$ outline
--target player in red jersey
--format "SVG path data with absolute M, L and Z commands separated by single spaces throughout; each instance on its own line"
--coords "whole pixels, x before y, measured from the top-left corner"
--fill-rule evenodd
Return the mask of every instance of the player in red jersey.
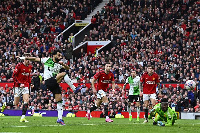
M 141 84 L 142 87 L 143 85 L 143 89 L 142 90 L 141 88 L 141 97 L 143 94 L 143 100 L 145 107 L 145 119 L 144 123 L 147 123 L 148 121 L 148 114 L 149 98 L 152 104 L 152 106 L 155 106 L 156 102 L 156 85 L 158 88 L 159 92 L 159 96 L 161 95 L 160 84 L 159 78 L 158 74 L 154 72 L 154 66 L 152 65 L 148 65 L 147 68 L 147 72 L 146 72 L 142 75 L 140 80 Z M 143 92 L 142 91 L 143 90 Z
M 87 111 L 87 116 L 89 121 L 90 119 L 90 113 L 98 108 L 103 101 L 104 105 L 104 109 L 106 117 L 106 122 L 112 122 L 114 121 L 110 119 L 108 115 L 108 104 L 109 102 L 107 97 L 106 94 L 108 86 L 108 84 L 112 83 L 112 88 L 113 92 L 115 88 L 114 76 L 112 72 L 110 71 L 111 69 L 111 65 L 110 63 L 106 63 L 105 66 L 105 70 L 103 71 L 101 71 L 95 74 L 91 83 L 92 83 L 92 88 L 94 95 L 97 95 L 97 100 L 95 104 L 91 109 Z M 94 86 L 95 81 L 97 81 L 97 88 L 95 88 L 95 84 Z
M 13 75 L 12 75 L 14 82 L 14 105 L 17 105 L 19 103 L 20 97 L 22 94 L 23 96 L 23 102 L 24 100 L 22 111 L 22 115 L 20 121 L 21 122 L 29 122 L 25 119 L 25 115 L 28 107 L 29 97 L 29 88 L 31 81 L 31 77 L 32 65 L 30 65 L 28 60 L 24 60 L 23 63 L 18 63 L 15 68 L 13 72 Z M 23 55 L 27 57 L 30 55 L 28 54 Z

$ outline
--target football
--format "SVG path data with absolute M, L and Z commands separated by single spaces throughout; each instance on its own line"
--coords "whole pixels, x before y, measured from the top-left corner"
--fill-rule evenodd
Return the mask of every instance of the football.
M 185 87 L 185 88 L 189 90 L 193 90 L 196 86 L 196 83 L 192 80 L 188 80 L 187 82 L 186 80 Z

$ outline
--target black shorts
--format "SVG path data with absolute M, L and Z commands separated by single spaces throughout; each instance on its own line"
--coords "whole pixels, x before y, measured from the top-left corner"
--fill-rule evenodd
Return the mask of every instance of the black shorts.
M 54 94 L 61 94 L 61 89 L 58 83 L 57 82 L 56 78 L 55 77 L 51 77 L 53 78 L 50 78 L 46 80 L 45 79 L 45 84 L 47 88 L 48 89 Z
M 133 100 L 136 102 L 140 102 L 140 96 L 138 95 L 129 95 L 128 98 L 128 102 L 133 102 Z

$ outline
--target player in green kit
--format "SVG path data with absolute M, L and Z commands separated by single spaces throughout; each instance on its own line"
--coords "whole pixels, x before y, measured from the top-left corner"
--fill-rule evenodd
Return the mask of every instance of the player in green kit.
M 131 105 L 132 101 L 133 103 L 133 99 L 136 103 L 137 111 L 137 121 L 139 121 L 140 111 L 140 77 L 136 75 L 136 71 L 134 70 L 131 71 L 131 76 L 130 76 L 126 79 L 126 83 L 124 84 L 123 89 L 125 89 L 127 83 L 128 85 L 129 83 L 130 88 L 129 91 L 128 104 L 127 109 L 129 113 L 129 121 L 132 121 L 131 108 L 130 109 Z
M 62 58 L 62 52 L 59 50 L 54 50 L 52 54 L 52 57 L 46 57 L 42 58 L 34 57 L 18 57 L 21 59 L 29 60 L 33 61 L 40 62 L 43 64 L 44 64 L 44 79 L 46 87 L 54 94 L 54 97 L 57 103 L 57 107 L 58 115 L 57 123 L 62 124 L 60 125 L 65 125 L 63 118 L 62 120 L 63 112 L 63 105 L 61 89 L 59 85 L 60 82 L 64 79 L 64 80 L 71 88 L 74 92 L 80 88 L 76 88 L 71 81 L 71 80 L 65 70 L 66 68 L 66 70 L 70 69 L 69 66 L 60 61 Z
M 168 100 L 165 98 L 161 100 L 161 103 L 156 104 L 152 110 L 151 111 L 149 116 L 147 117 L 150 119 L 155 116 L 155 118 L 153 124 L 153 125 L 166 126 L 170 126 L 174 125 L 175 121 L 176 119 L 177 121 L 177 116 L 176 112 L 169 107 L 168 106 Z M 161 122 L 163 121 L 167 122 L 165 123 Z

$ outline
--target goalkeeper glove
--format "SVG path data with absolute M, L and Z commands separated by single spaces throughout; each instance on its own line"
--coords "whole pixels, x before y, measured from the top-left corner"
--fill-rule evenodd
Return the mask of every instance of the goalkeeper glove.
M 158 121 L 157 124 L 159 126 L 165 126 L 165 124 L 160 121 Z

